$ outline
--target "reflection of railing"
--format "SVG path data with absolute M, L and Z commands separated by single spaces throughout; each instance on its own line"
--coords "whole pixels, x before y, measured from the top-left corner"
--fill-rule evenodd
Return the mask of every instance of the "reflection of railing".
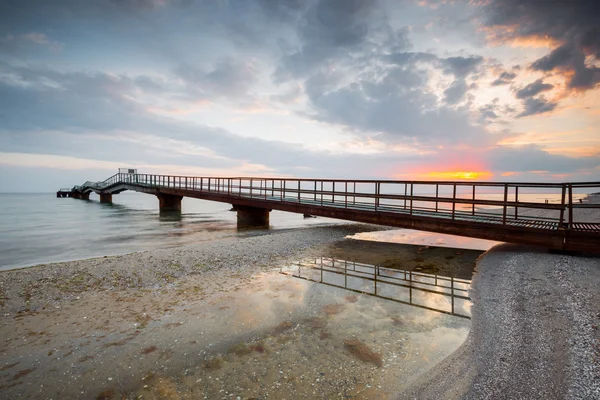
M 582 203 L 576 197 L 584 191 L 600 191 L 600 182 L 582 183 L 515 183 L 475 182 L 413 181 L 328 180 L 324 179 L 243 178 L 196 177 L 119 173 L 101 182 L 88 182 L 76 188 L 80 190 L 103 190 L 119 184 L 127 184 L 148 188 L 164 188 L 190 192 L 207 193 L 236 198 L 247 198 L 280 203 L 290 203 L 344 210 L 371 211 L 406 215 L 412 217 L 431 217 L 444 219 L 531 229 L 600 232 L 600 221 L 576 221 L 575 208 L 600 208 L 600 204 Z M 525 196 L 531 196 L 540 191 L 555 195 L 560 200 L 556 203 L 540 199 L 522 201 Z
M 455 303 L 462 302 L 464 306 L 470 299 L 467 294 L 471 281 L 462 279 L 402 270 L 391 269 L 373 265 L 329 258 L 318 258 L 313 261 L 305 262 L 289 267 L 280 269 L 280 273 L 302 279 L 348 290 L 429 310 L 469 319 L 471 315 L 463 314 L 456 310 L 466 311 L 465 307 L 460 307 Z M 420 303 L 419 301 L 432 298 L 418 299 L 416 293 L 435 296 L 449 299 L 448 309 Z

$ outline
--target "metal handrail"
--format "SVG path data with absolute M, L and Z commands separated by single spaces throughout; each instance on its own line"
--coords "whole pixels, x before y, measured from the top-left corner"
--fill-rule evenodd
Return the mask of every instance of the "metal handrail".
M 512 219 L 531 220 L 533 224 L 552 224 L 551 229 L 571 229 L 573 221 L 573 209 L 579 206 L 573 199 L 573 189 L 600 187 L 600 182 L 547 183 L 417 181 L 319 179 L 232 177 L 205 177 L 118 173 L 100 182 L 87 182 L 71 189 L 77 191 L 103 191 L 122 184 L 150 188 L 165 189 L 223 195 L 233 198 L 249 198 L 272 202 L 292 203 L 326 207 L 387 212 L 400 212 L 415 215 L 425 214 L 450 218 L 454 220 L 470 216 L 496 223 L 500 220 L 503 225 L 510 224 Z M 533 190 L 537 189 L 544 190 L 552 189 L 562 196 L 560 202 L 519 201 L 519 189 Z M 538 210 L 557 213 L 558 215 L 542 217 L 533 217 L 523 214 L 523 209 Z M 481 187 L 487 191 L 494 190 L 499 199 L 481 198 Z M 586 204 L 585 208 L 600 208 L 600 204 Z M 483 209 L 479 206 L 492 207 L 498 210 Z M 464 192 L 465 187 L 471 190 Z

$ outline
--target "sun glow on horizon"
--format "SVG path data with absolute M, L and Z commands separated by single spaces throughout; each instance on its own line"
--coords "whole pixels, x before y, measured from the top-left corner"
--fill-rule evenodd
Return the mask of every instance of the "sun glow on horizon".
M 490 171 L 443 171 L 445 172 L 437 171 L 431 171 L 421 175 L 430 179 L 437 179 L 460 180 L 490 179 L 493 175 Z

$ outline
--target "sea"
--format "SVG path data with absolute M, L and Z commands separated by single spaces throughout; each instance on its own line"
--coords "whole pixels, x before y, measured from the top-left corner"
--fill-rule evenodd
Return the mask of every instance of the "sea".
M 0 270 L 11 269 L 49 263 L 123 254 L 160 248 L 168 248 L 229 237 L 241 237 L 266 234 L 280 230 L 302 228 L 321 225 L 342 224 L 348 222 L 325 218 L 305 218 L 300 214 L 272 211 L 270 215 L 270 225 L 268 229 L 253 229 L 237 230 L 236 213 L 231 211 L 231 204 L 188 198 L 182 199 L 182 213 L 159 213 L 158 199 L 154 196 L 135 192 L 124 192 L 113 196 L 113 204 L 101 204 L 97 195 L 92 194 L 89 201 L 67 198 L 57 198 L 55 193 L 31 194 L 0 194 Z
M 348 223 L 348 221 L 325 218 L 306 218 L 302 215 L 273 210 L 270 215 L 270 226 L 266 229 L 237 229 L 236 213 L 231 210 L 231 204 L 188 198 L 182 199 L 182 213 L 159 213 L 157 197 L 135 192 L 125 192 L 113 196 L 113 204 L 101 204 L 97 195 L 92 194 L 89 201 L 67 198 L 57 198 L 55 193 L 25 194 L 0 194 L 0 270 L 5 270 L 49 263 L 123 254 L 160 248 L 169 248 L 230 237 L 241 237 L 268 234 L 276 231 L 309 227 Z M 370 240 L 397 243 L 444 245 L 485 250 L 497 242 L 489 241 L 467 240 L 452 236 L 401 229 L 392 231 L 372 232 L 355 235 L 355 239 Z M 520 201 L 560 202 L 560 195 L 538 193 L 520 197 Z M 489 199 L 497 199 L 498 194 L 488 194 Z

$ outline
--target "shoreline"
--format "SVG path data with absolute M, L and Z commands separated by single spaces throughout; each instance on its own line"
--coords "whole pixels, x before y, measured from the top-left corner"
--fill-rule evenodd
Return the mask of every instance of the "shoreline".
M 231 239 L 240 239 L 248 237 L 254 237 L 308 229 L 319 228 L 327 228 L 339 226 L 360 225 L 367 227 L 364 231 L 377 230 L 383 230 L 390 229 L 389 227 L 355 223 L 349 221 L 345 221 L 341 223 L 331 223 L 325 222 L 302 227 L 292 227 L 272 228 L 261 230 L 257 230 L 249 234 L 241 234 L 237 233 L 232 235 L 218 238 L 214 238 L 181 244 L 174 244 L 170 246 L 160 247 L 153 249 L 148 249 L 128 251 L 104 254 L 81 258 L 68 258 L 46 262 L 40 262 L 32 264 L 12 266 L 4 267 L 0 266 L 0 273 L 7 271 L 11 271 L 50 265 L 79 262 L 95 259 L 100 259 L 110 257 L 115 257 L 126 256 L 134 254 L 140 254 L 157 250 L 171 250 L 181 248 L 185 248 L 203 243 L 208 243 L 220 240 Z
M 342 226 L 312 228 L 239 239 L 230 238 L 173 249 L 162 249 L 141 253 L 40 266 L 0 272 L 0 308 L 3 318 L 0 335 L 6 339 L 0 343 L 0 388 L 7 397 L 53 398 L 80 393 L 82 397 L 93 398 L 110 389 L 115 396 L 142 389 L 145 398 L 154 398 L 141 388 L 150 370 L 160 377 L 148 382 L 152 389 L 159 392 L 167 376 L 183 374 L 178 382 L 186 383 L 186 372 L 198 369 L 198 356 L 210 361 L 213 354 L 236 344 L 224 341 L 223 332 L 203 328 L 205 324 L 220 320 L 228 326 L 232 312 L 257 295 L 258 286 L 270 288 L 266 298 L 301 299 L 308 295 L 317 311 L 332 302 L 329 296 L 316 296 L 313 291 L 305 293 L 285 290 L 274 284 L 273 268 L 293 263 L 307 257 L 341 254 L 343 249 L 330 247 L 350 234 L 378 227 L 353 224 Z M 348 390 L 348 393 L 382 395 L 388 386 L 375 384 L 377 379 L 391 379 L 419 372 L 421 367 L 412 370 L 406 367 L 397 354 L 425 351 L 428 343 L 419 341 L 420 331 L 408 331 L 411 347 L 404 349 L 393 337 L 403 324 L 378 313 L 372 315 L 373 323 L 390 327 L 376 330 L 382 337 L 371 345 L 385 357 L 385 365 L 397 365 L 384 375 L 377 374 L 378 366 L 361 361 L 355 362 L 344 347 L 344 339 L 350 337 L 356 324 L 349 330 L 341 330 L 332 323 L 327 329 L 332 336 L 328 339 L 316 332 L 316 342 L 303 350 L 323 355 L 318 346 L 325 346 L 333 352 L 321 367 L 327 372 L 327 379 L 318 377 L 307 386 L 296 386 L 306 395 L 320 385 L 322 390 Z M 285 348 L 290 332 L 278 319 L 300 321 L 297 330 L 314 337 L 314 327 L 306 327 L 306 316 L 290 317 L 278 312 L 274 321 L 257 323 L 254 312 L 244 313 L 245 328 L 231 333 L 238 340 L 282 329 L 281 335 L 267 336 L 262 343 L 275 354 L 286 354 L 306 371 L 314 370 L 308 357 L 299 357 Z M 414 258 L 428 258 L 453 265 L 456 271 L 461 271 L 460 263 L 475 259 L 473 254 L 455 255 L 455 249 L 438 249 L 425 246 L 397 245 L 393 252 L 402 251 Z M 368 295 L 358 301 L 355 296 L 346 296 L 349 310 L 357 306 L 372 314 Z M 444 351 L 436 351 L 432 362 L 440 361 L 461 343 L 454 343 Z M 213 374 L 243 369 L 236 358 L 227 361 L 227 369 Z M 359 319 L 365 337 L 370 337 L 371 319 Z M 353 257 L 369 257 L 370 248 L 353 252 Z M 307 320 L 321 329 L 322 317 L 314 318 Z M 354 376 L 354 383 L 343 383 L 348 374 Z M 299 283 L 279 275 L 294 287 Z M 276 393 L 277 388 L 269 388 L 270 393 Z M 250 341 L 247 345 L 263 345 Z

